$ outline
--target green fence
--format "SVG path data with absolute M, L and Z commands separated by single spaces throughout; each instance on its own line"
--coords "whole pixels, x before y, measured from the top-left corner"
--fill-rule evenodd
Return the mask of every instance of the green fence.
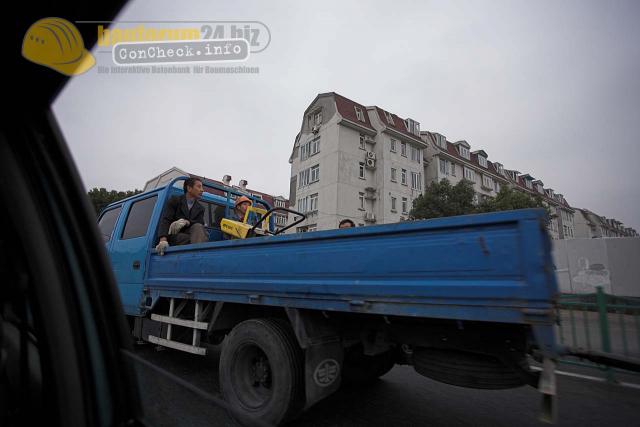
M 597 287 L 596 293 L 590 294 L 565 294 L 561 296 L 557 307 L 559 320 L 558 335 L 561 343 L 571 347 L 604 352 L 636 358 L 640 358 L 640 298 L 619 297 L 605 293 L 602 287 Z M 583 366 L 601 370 L 608 381 L 615 381 L 616 370 L 608 367 L 566 358 L 561 363 Z

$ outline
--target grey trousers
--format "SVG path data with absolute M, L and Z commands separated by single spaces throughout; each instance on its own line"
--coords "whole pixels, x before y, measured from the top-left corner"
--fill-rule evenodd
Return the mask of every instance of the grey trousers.
M 205 229 L 203 225 L 198 223 L 194 223 L 176 235 L 169 236 L 173 242 L 168 242 L 173 245 L 182 245 L 200 243 L 208 241 L 208 237 Z

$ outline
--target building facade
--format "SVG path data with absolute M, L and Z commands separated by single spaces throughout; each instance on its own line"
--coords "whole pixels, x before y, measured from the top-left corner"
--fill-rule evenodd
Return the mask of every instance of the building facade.
M 420 124 L 412 119 L 404 119 L 375 105 L 367 107 L 333 92 L 318 95 L 304 112 L 300 131 L 296 136 L 289 161 L 291 165 L 290 207 L 306 215 L 305 221 L 297 226 L 292 232 L 302 232 L 337 228 L 340 221 L 347 218 L 353 220 L 358 226 L 397 222 L 407 219 L 414 199 L 423 193 L 424 181 L 423 152 L 427 145 L 420 137 Z M 290 215 L 289 222 L 296 221 L 296 217 Z
M 448 141 L 444 135 L 436 132 L 422 132 L 421 136 L 427 145 L 424 164 L 425 169 L 426 185 L 446 179 L 453 185 L 464 179 L 473 183 L 475 193 L 474 202 L 479 202 L 488 197 L 495 197 L 504 185 L 533 196 L 539 196 L 552 214 L 547 228 L 553 239 L 574 238 L 574 211 L 561 194 L 555 193 L 553 189 L 545 188 L 543 182 L 528 174 L 523 174 L 514 169 L 508 169 L 501 163 L 488 160 L 488 154 L 483 150 L 473 150 L 470 144 L 464 140 L 453 142 Z
M 587 209 L 582 209 L 576 208 L 576 232 L 575 237 L 580 238 L 620 237 L 638 237 L 637 231 L 630 227 L 625 227 L 623 223 L 617 220 L 604 217 L 597 214 Z

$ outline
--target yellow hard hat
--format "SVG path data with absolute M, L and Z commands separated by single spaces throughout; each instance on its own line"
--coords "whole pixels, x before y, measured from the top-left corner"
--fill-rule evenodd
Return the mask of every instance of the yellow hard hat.
M 84 73 L 95 65 L 95 58 L 85 49 L 82 37 L 77 28 L 69 21 L 59 18 L 52 17 L 39 20 L 32 25 L 27 31 L 24 38 L 22 48 L 22 55 L 27 59 L 38 64 L 49 67 L 63 74 L 70 76 Z
M 249 198 L 245 196 L 240 196 L 242 197 L 237 198 L 235 202 L 235 207 L 236 207 L 241 204 L 241 203 L 246 202 L 252 203 L 250 199 Z

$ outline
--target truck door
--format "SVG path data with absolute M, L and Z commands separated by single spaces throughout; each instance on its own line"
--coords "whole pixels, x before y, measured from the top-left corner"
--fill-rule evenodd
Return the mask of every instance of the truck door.
M 120 292 L 125 313 L 129 315 L 139 315 L 139 304 L 142 293 L 144 274 L 146 267 L 147 257 L 152 243 L 148 234 L 150 221 L 158 199 L 157 193 L 148 197 L 130 202 L 125 206 L 125 212 L 126 218 L 124 224 L 119 227 L 118 233 L 112 240 L 110 250 L 112 264 Z

